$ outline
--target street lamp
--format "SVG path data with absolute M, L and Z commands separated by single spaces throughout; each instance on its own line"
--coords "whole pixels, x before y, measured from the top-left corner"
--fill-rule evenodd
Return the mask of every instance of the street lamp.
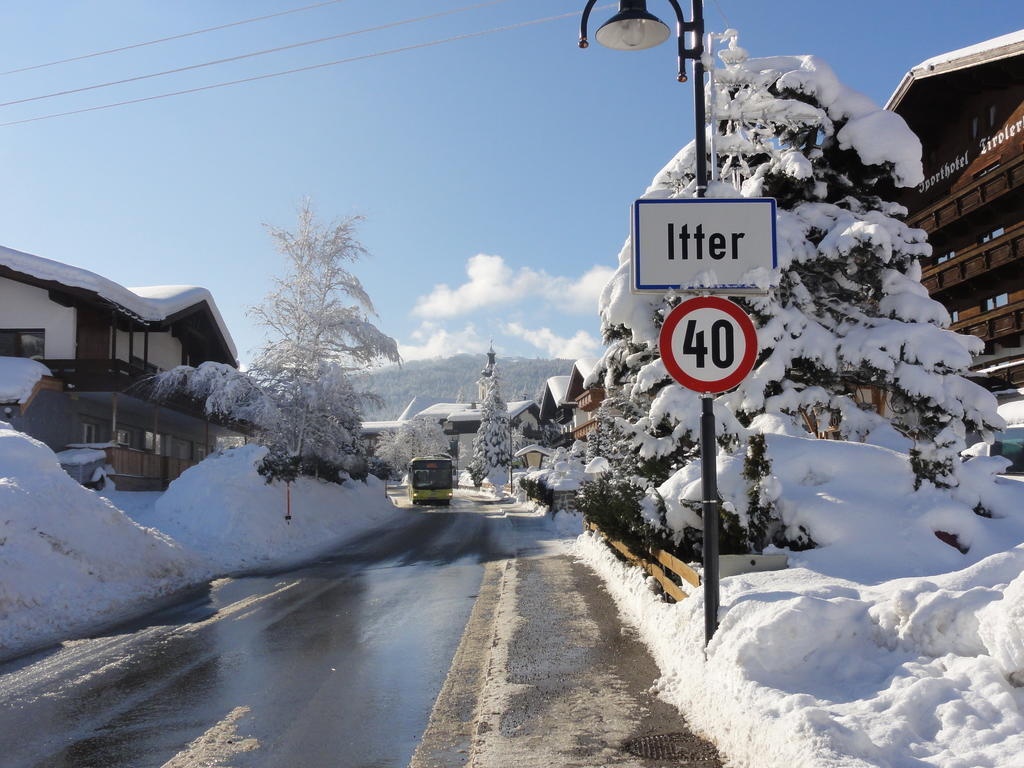
M 702 457 L 702 483 L 704 532 L 703 545 L 705 604 L 705 646 L 709 643 L 716 630 L 719 604 L 719 557 L 718 529 L 720 524 L 718 504 L 715 428 L 712 394 L 702 393 L 700 453 Z M 702 0 L 692 0 L 692 21 L 686 22 L 678 0 L 668 0 L 676 15 L 676 31 L 678 50 L 678 82 L 686 82 L 685 60 L 694 60 L 694 92 L 696 197 L 704 197 L 707 186 L 707 164 L 704 68 L 702 57 L 704 53 L 704 26 Z M 619 12 L 598 29 L 596 36 L 598 43 L 616 50 L 641 50 L 653 47 L 665 41 L 670 33 L 666 24 L 646 10 L 646 0 L 619 0 Z M 588 48 L 587 25 L 595 0 L 588 0 L 582 13 L 579 42 L 581 48 Z M 692 34 L 692 46 L 687 46 L 686 34 Z
M 694 99 L 697 196 L 703 198 L 707 185 L 707 168 L 705 124 L 704 67 L 702 62 L 704 27 L 702 0 L 692 0 L 692 20 L 687 23 L 677 0 L 667 0 L 675 12 L 678 55 L 677 61 L 678 67 L 677 78 L 679 82 L 687 82 L 685 60 L 694 60 Z M 595 36 L 599 43 L 614 50 L 644 50 L 658 45 L 668 39 L 670 32 L 667 25 L 647 10 L 645 0 L 619 0 L 619 11 L 599 28 Z M 589 45 L 587 27 L 591 11 L 597 0 L 588 0 L 582 13 L 580 29 L 579 46 L 586 49 Z M 692 34 L 692 46 L 687 45 L 687 34 Z

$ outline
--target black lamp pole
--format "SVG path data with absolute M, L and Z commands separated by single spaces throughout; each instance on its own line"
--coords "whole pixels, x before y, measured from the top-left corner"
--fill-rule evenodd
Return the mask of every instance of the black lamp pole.
M 719 604 L 719 518 L 717 480 L 715 423 L 713 411 L 713 394 L 701 392 L 700 448 L 702 459 L 702 506 L 704 525 L 703 545 L 705 605 L 705 646 L 716 632 Z M 701 58 L 704 52 L 704 25 L 702 0 L 692 0 L 692 21 L 686 22 L 678 0 L 667 0 L 675 12 L 678 53 L 678 82 L 686 82 L 685 60 L 694 60 L 694 98 L 696 173 L 696 197 L 704 197 L 707 189 L 707 165 L 704 66 Z M 619 12 L 598 29 L 596 36 L 598 42 L 616 50 L 642 50 L 659 44 L 668 38 L 668 26 L 647 11 L 646 0 L 619 0 Z M 581 48 L 588 48 L 587 25 L 595 0 L 588 0 L 582 13 L 579 42 Z M 692 47 L 687 46 L 686 36 L 692 34 Z

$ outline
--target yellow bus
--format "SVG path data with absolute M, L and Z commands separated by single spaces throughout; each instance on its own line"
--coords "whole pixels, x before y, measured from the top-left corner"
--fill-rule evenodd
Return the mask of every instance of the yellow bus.
M 453 495 L 452 460 L 446 456 L 415 457 L 410 461 L 408 473 L 409 479 L 408 490 L 409 498 L 412 504 L 432 504 L 449 505 Z

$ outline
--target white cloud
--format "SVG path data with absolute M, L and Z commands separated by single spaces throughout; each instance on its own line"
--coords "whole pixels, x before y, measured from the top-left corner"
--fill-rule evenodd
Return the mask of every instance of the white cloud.
M 399 344 L 399 351 L 403 359 L 407 361 L 450 356 L 461 353 L 484 353 L 488 348 L 490 343 L 488 339 L 482 338 L 471 323 L 460 331 L 451 332 L 431 322 L 423 322 L 410 336 L 417 344 Z
M 439 284 L 427 295 L 419 298 L 413 310 L 414 314 L 429 318 L 455 317 L 484 307 L 510 304 L 532 298 L 543 298 L 565 311 L 576 314 L 597 313 L 597 303 L 601 290 L 614 271 L 611 267 L 594 266 L 578 278 L 556 277 L 544 271 L 525 267 L 515 270 L 508 266 L 502 256 L 479 254 L 468 259 L 466 270 L 469 280 L 453 289 L 446 284 Z
M 566 338 L 558 336 L 548 328 L 529 329 L 518 323 L 512 322 L 504 324 L 504 330 L 509 334 L 523 339 L 538 349 L 546 351 L 549 357 L 574 359 L 596 356 L 601 348 L 600 341 L 584 331 L 577 331 L 572 337 Z

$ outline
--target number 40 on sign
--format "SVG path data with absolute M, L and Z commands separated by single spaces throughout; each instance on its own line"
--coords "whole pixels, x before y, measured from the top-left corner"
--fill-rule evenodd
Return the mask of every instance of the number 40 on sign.
M 743 309 L 733 302 L 720 297 L 704 296 L 686 300 L 670 311 L 662 327 L 659 342 L 661 355 L 669 374 L 684 387 L 702 393 L 720 393 L 735 388 L 752 370 L 757 354 L 756 331 L 752 321 Z

